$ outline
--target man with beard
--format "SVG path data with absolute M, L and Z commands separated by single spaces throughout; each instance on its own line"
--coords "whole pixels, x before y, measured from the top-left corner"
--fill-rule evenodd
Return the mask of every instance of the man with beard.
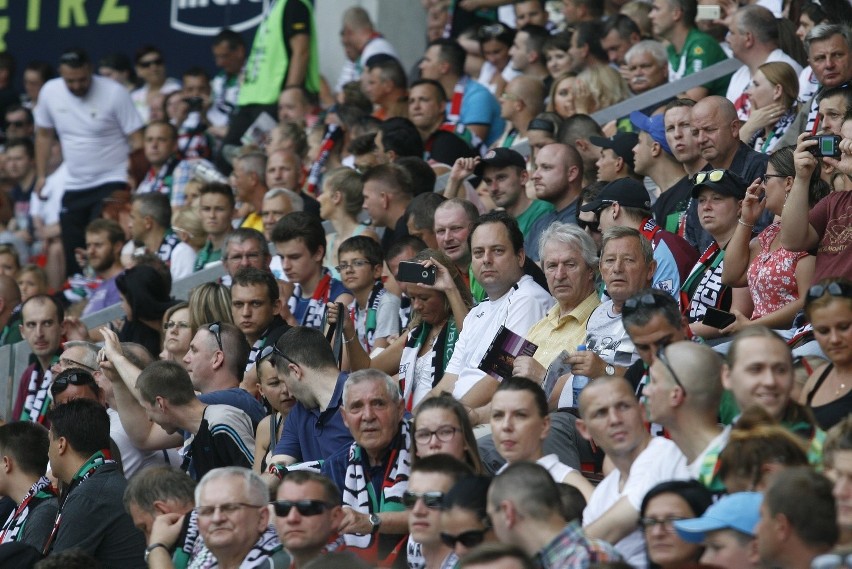
M 89 265 L 94 272 L 100 284 L 94 290 L 82 313 L 83 317 L 120 302 L 120 296 L 115 281 L 116 277 L 122 272 L 123 268 L 120 262 L 120 253 L 124 243 L 124 232 L 118 223 L 112 220 L 98 219 L 90 223 L 86 228 L 86 253 Z

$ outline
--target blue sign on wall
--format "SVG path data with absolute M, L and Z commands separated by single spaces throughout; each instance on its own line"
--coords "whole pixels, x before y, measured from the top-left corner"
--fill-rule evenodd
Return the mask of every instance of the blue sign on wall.
M 0 51 L 7 51 L 15 56 L 20 70 L 28 61 L 43 60 L 55 65 L 63 49 L 76 46 L 85 48 L 95 62 L 105 55 L 121 51 L 132 59 L 136 50 L 143 45 L 153 44 L 163 51 L 170 76 L 177 77 L 187 68 L 198 65 L 214 71 L 210 39 L 225 26 L 241 32 L 250 48 L 254 30 L 272 0 L 0 0 Z

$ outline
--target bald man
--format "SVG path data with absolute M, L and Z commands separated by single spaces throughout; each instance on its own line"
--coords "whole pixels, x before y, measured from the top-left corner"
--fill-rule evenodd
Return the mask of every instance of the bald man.
M 495 147 L 509 147 L 527 138 L 527 128 L 532 119 L 544 110 L 544 98 L 546 93 L 544 83 L 539 79 L 525 75 L 520 75 L 509 82 L 499 100 L 501 113 L 501 117 L 511 123 L 502 137 L 495 143 Z
M 0 328 L 2 328 L 2 332 L 0 332 L 0 346 L 17 343 L 22 340 L 22 338 L 19 327 L 20 321 L 20 311 L 14 314 L 14 319 L 13 314 L 21 302 L 21 296 L 19 288 L 15 280 L 11 276 L 4 275 L 0 277 Z
M 686 458 L 690 475 L 710 487 L 715 461 L 706 467 L 707 451 L 713 448 L 721 448 L 726 444 L 728 432 L 719 426 L 717 418 L 723 390 L 721 379 L 722 360 L 719 354 L 707 346 L 688 341 L 680 341 L 661 348 L 649 369 L 650 383 L 645 387 L 646 407 L 650 421 L 663 425 Z

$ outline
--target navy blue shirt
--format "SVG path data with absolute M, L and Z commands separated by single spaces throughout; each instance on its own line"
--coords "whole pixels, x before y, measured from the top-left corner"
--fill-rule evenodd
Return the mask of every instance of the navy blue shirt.
M 245 390 L 237 387 L 227 389 L 220 390 L 198 395 L 198 399 L 203 403 L 209 405 L 215 405 L 219 404 L 232 406 L 243 411 L 250 417 L 254 430 L 266 415 L 266 412 L 261 403 Z
M 275 447 L 274 454 L 291 456 L 300 462 L 324 460 L 342 449 L 348 448 L 353 441 L 351 433 L 344 423 L 340 409 L 343 404 L 343 386 L 349 374 L 341 372 L 338 377 L 336 385 L 327 409 L 320 412 L 319 408 L 307 409 L 301 402 L 297 402 L 287 416 L 281 438 Z

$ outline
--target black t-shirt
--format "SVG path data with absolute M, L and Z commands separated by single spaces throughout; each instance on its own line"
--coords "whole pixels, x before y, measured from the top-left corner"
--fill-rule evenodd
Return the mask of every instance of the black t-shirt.
M 456 159 L 463 157 L 473 157 L 477 156 L 477 152 L 461 138 L 454 134 L 443 130 L 439 130 L 431 134 L 425 145 L 430 158 L 442 164 L 453 165 Z
M 686 211 L 691 195 L 692 189 L 692 185 L 688 177 L 684 176 L 669 189 L 661 193 L 658 199 L 652 207 L 653 216 L 658 225 L 669 232 L 677 233 L 681 213 Z

